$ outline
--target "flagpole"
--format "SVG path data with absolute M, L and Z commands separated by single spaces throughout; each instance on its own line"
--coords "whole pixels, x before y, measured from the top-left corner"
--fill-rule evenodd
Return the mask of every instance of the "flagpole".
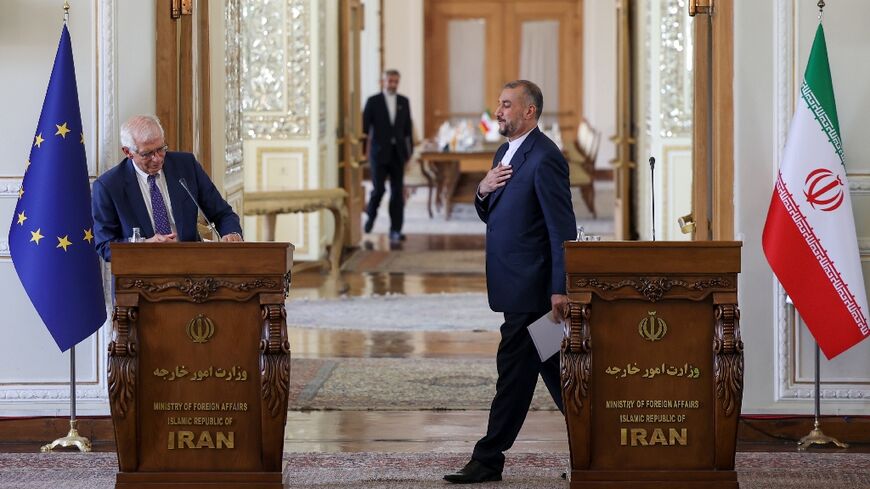
M 57 447 L 76 447 L 82 452 L 91 452 L 92 448 L 91 444 L 88 438 L 80 436 L 77 430 L 76 407 L 75 347 L 75 346 L 70 347 L 70 409 L 70 429 L 67 435 L 41 447 L 41 452 L 50 452 Z
M 815 343 L 815 377 L 814 381 L 815 387 L 814 396 L 815 394 L 814 427 L 809 434 L 800 439 L 798 443 L 798 450 L 804 450 L 815 444 L 822 445 L 832 443 L 841 448 L 848 448 L 849 444 L 838 441 L 836 438 L 826 436 L 820 428 L 820 402 L 821 398 L 820 387 L 820 349 L 818 343 Z
M 75 344 L 70 349 L 70 429 L 68 433 L 65 437 L 58 438 L 51 443 L 44 445 L 40 448 L 40 452 L 50 452 L 57 447 L 77 447 L 80 452 L 91 452 L 92 448 L 91 444 L 88 438 L 80 436 L 77 430 L 76 407 L 76 385 L 75 362 Z M 68 0 L 64 0 L 64 24 L 68 24 L 70 6 Z
M 848 448 L 849 444 L 843 443 L 832 437 L 826 436 L 820 428 L 820 407 L 821 401 L 820 378 L 820 348 L 818 342 L 815 342 L 814 379 L 814 426 L 810 433 L 805 436 L 798 441 L 798 450 L 804 450 L 815 444 L 823 445 L 832 443 L 841 448 Z M 820 0 L 816 3 L 819 9 L 818 20 L 821 25 L 823 18 L 823 11 L 825 4 L 825 0 Z

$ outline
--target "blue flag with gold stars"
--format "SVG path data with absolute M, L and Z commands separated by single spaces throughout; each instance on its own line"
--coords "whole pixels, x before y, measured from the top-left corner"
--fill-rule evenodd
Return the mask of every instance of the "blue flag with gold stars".
M 107 320 L 99 260 L 94 246 L 90 188 L 70 36 L 64 25 L 42 109 L 29 157 L 9 235 L 10 253 L 17 273 L 30 299 L 61 351 L 65 351 L 94 333 Z

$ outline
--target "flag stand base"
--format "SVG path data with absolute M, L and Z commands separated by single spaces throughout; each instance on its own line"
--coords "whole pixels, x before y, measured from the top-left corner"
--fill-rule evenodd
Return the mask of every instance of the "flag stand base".
M 76 384 L 75 363 L 75 346 L 71 346 L 70 351 L 70 430 L 67 435 L 41 447 L 40 451 L 44 453 L 50 452 L 57 447 L 77 447 L 80 452 L 91 452 L 92 448 L 91 443 L 88 438 L 81 437 L 77 430 L 76 407 L 76 393 L 75 388 Z
M 77 420 L 70 420 L 70 430 L 66 436 L 55 440 L 49 444 L 43 445 L 40 449 L 41 453 L 50 452 L 55 448 L 60 447 L 77 447 L 80 452 L 92 452 L 92 447 L 88 438 L 80 436 L 77 430 Z
M 798 450 L 804 450 L 815 444 L 822 445 L 832 443 L 841 448 L 848 448 L 849 444 L 841 442 L 835 438 L 825 435 L 819 427 L 819 421 L 816 419 L 814 423 L 814 428 L 810 433 L 799 440 L 798 445 Z
M 829 436 L 825 435 L 820 428 L 820 402 L 821 398 L 820 385 L 820 349 L 816 341 L 815 348 L 815 404 L 814 427 L 811 432 L 798 441 L 798 450 L 804 450 L 816 444 L 821 445 L 832 443 L 841 448 L 848 448 L 849 445 Z

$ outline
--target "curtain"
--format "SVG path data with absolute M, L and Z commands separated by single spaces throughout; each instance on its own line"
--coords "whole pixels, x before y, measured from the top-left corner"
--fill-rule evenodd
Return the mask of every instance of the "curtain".
M 484 97 L 485 73 L 485 42 L 486 24 L 484 19 L 463 19 L 448 21 L 448 30 L 449 110 L 452 114 L 461 113 L 469 113 L 480 114 L 486 107 L 486 101 Z M 474 116 L 475 121 L 480 116 Z
M 535 83 L 540 87 L 544 96 L 544 113 L 553 114 L 559 113 L 559 20 L 536 20 L 522 22 L 521 36 L 520 77 Z M 556 121 L 556 116 L 551 116 L 546 122 L 548 124 Z M 543 117 L 540 122 L 545 123 Z

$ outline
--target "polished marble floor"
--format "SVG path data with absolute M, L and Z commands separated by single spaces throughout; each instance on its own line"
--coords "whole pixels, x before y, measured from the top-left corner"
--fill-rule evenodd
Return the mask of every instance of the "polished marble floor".
M 289 413 L 285 436 L 285 452 L 336 452 L 359 451 L 408 452 L 469 452 L 485 430 L 488 411 L 311 411 Z M 377 332 L 378 341 L 372 340 L 372 332 L 300 329 L 290 328 L 289 335 L 294 356 L 301 358 L 356 357 L 453 358 L 477 358 L 494 359 L 499 339 L 498 332 Z M 349 286 L 348 295 L 486 292 L 484 275 L 346 273 L 341 277 Z M 556 411 L 533 411 L 529 415 L 513 450 L 520 452 L 564 452 L 568 450 L 564 418 Z M 302 298 L 332 298 L 339 295 L 335 281 L 315 270 L 294 275 L 288 305 L 292 308 L 292 300 Z M 483 236 L 440 236 L 411 235 L 399 246 L 404 250 L 483 249 Z M 376 249 L 390 249 L 389 241 L 382 235 L 368 237 L 364 245 Z

